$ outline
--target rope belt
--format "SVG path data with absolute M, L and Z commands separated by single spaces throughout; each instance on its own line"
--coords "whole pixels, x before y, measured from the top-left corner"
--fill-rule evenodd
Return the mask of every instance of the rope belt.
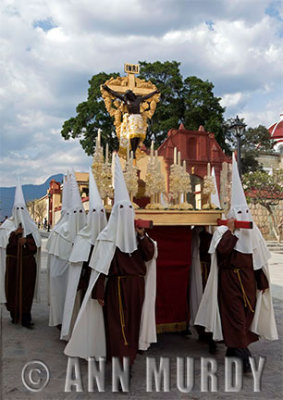
M 123 339 L 124 339 L 124 345 L 127 346 L 128 346 L 127 337 L 126 339 L 125 330 L 125 320 L 123 306 L 121 292 L 121 279 L 123 279 L 129 277 L 136 277 L 136 276 L 140 277 L 144 277 L 144 275 L 119 275 L 121 276 L 117 276 L 118 293 L 119 311 L 120 317 L 120 321 Z M 114 277 L 116 276 L 111 276 Z
M 247 295 L 244 288 L 241 278 L 240 274 L 240 270 L 239 268 L 235 268 L 234 271 L 234 273 L 236 273 L 238 277 L 239 282 L 241 287 L 244 303 L 245 308 L 246 307 L 248 306 L 250 310 L 250 311 L 254 313 L 254 310 L 251 305 Z

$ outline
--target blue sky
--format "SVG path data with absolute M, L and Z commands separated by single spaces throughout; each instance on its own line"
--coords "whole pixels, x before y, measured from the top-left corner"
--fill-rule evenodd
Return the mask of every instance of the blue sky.
M 93 75 L 102 71 L 109 72 L 123 71 L 124 62 L 137 63 L 140 59 L 150 62 L 172 60 L 181 61 L 181 72 L 185 77 L 195 75 L 202 79 L 211 81 L 215 85 L 214 94 L 222 98 L 221 102 L 226 108 L 225 118 L 229 118 L 238 114 L 251 128 L 262 124 L 268 127 L 278 120 L 283 108 L 283 6 L 282 1 L 256 0 L 127 0 L 83 0 L 79 1 L 61 0 L 2 0 L 0 4 L 0 97 L 1 137 L 0 186 L 14 186 L 18 175 L 23 183 L 41 183 L 52 174 L 65 172 L 72 167 L 80 171 L 87 171 L 92 159 L 84 154 L 78 140 L 65 141 L 61 138 L 60 131 L 64 121 L 75 115 L 76 105 L 87 98 L 88 81 Z

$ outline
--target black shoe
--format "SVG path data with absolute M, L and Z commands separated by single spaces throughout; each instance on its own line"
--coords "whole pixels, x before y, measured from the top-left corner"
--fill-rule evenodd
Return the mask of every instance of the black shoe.
M 22 326 L 28 329 L 32 329 L 30 330 L 34 329 L 34 324 L 32 323 L 22 323 Z
M 209 344 L 209 352 L 210 354 L 214 354 L 217 353 L 217 346 L 216 342 L 212 341 L 210 341 Z
M 245 362 L 244 360 L 243 365 L 243 373 L 248 374 L 246 373 L 250 373 L 252 372 L 251 367 L 249 362 Z
M 186 330 L 182 332 L 183 335 L 187 337 L 192 335 L 192 333 L 190 329 L 188 327 Z

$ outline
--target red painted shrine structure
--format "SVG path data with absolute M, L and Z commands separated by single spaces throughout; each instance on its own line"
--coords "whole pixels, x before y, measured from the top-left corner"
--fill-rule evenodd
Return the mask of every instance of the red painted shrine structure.
M 223 162 L 231 163 L 231 157 L 226 156 L 216 140 L 213 133 L 206 132 L 202 126 L 200 126 L 198 131 L 187 130 L 182 123 L 178 129 L 171 129 L 168 133 L 168 137 L 161 145 L 158 150 L 158 155 L 163 156 L 166 164 L 168 176 L 170 172 L 170 167 L 173 162 L 174 152 L 174 147 L 177 147 L 177 150 L 181 152 L 182 161 L 186 161 L 187 170 L 190 174 L 195 175 L 203 179 L 207 172 L 207 164 L 210 163 L 215 169 L 216 179 L 219 191 L 220 185 L 220 174 Z

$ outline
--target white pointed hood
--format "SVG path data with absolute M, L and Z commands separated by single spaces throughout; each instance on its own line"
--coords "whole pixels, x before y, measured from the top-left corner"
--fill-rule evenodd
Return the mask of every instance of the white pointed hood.
M 67 220 L 69 218 L 71 201 L 71 195 L 70 174 L 68 170 L 66 175 L 64 175 L 63 182 L 62 199 L 61 212 L 61 216 L 59 220 L 54 227 L 52 231 L 53 232 L 60 233 L 61 229 L 61 227 Z
M 249 209 L 246 199 L 245 195 L 239 175 L 237 162 L 233 153 L 232 164 L 232 187 L 231 206 L 228 215 L 229 218 L 234 218 L 239 221 L 252 221 L 252 216 Z M 239 229 L 234 232 L 238 239 L 235 249 L 243 253 L 247 253 L 251 254 L 253 251 L 253 229 Z
M 89 256 L 91 245 L 94 245 L 99 234 L 105 227 L 107 223 L 106 215 L 102 200 L 101 200 L 94 177 L 91 168 L 89 170 L 89 210 L 87 218 L 87 222 L 86 226 L 81 229 L 77 234 L 70 258 L 70 262 L 87 261 Z
M 14 204 L 13 207 L 18 206 L 25 206 L 25 200 L 23 194 L 22 187 L 19 181 L 19 179 L 15 190 Z
M 30 216 L 26 206 L 20 182 L 19 181 L 16 187 L 15 194 L 14 203 L 12 213 L 12 218 L 16 230 L 21 222 L 24 232 L 24 238 L 31 233 L 35 241 L 37 247 L 41 247 L 41 240 L 39 232 L 37 226 Z
M 212 177 L 214 185 L 215 191 L 214 195 L 212 192 L 211 197 L 211 203 L 215 205 L 217 208 L 221 208 L 219 197 L 217 186 L 215 171 L 214 166 L 212 169 Z
M 102 199 L 101 199 L 91 168 L 89 168 L 89 212 L 87 218 L 87 227 L 82 230 L 86 233 L 89 232 L 89 239 L 92 245 L 94 244 L 98 235 L 106 225 L 107 223 L 106 215 Z
M 86 225 L 86 217 L 84 208 L 82 203 L 78 185 L 76 179 L 74 171 L 70 174 L 71 198 L 71 202 L 69 210 L 69 217 L 67 222 L 68 226 L 68 233 L 67 240 L 73 243 L 77 233 Z
M 73 243 L 77 234 L 86 224 L 86 218 L 84 209 L 81 200 L 74 172 L 72 170 L 65 179 L 66 186 L 62 188 L 65 192 L 62 201 L 62 207 L 64 199 L 64 211 L 59 222 L 56 225 L 52 231 L 47 243 L 48 252 L 63 259 L 69 259 Z
M 71 180 L 69 171 L 67 171 L 67 175 L 64 176 L 63 182 L 62 201 L 61 213 L 63 214 L 67 211 L 70 210 L 71 204 L 71 184 L 70 180 Z
M 122 252 L 129 253 L 134 252 L 137 248 L 136 231 L 135 233 L 134 220 L 135 214 L 127 189 L 118 155 L 119 154 L 113 154 L 114 172 L 114 203 L 108 223 L 105 229 L 100 234 L 98 237 L 98 241 L 102 241 L 113 242 Z

